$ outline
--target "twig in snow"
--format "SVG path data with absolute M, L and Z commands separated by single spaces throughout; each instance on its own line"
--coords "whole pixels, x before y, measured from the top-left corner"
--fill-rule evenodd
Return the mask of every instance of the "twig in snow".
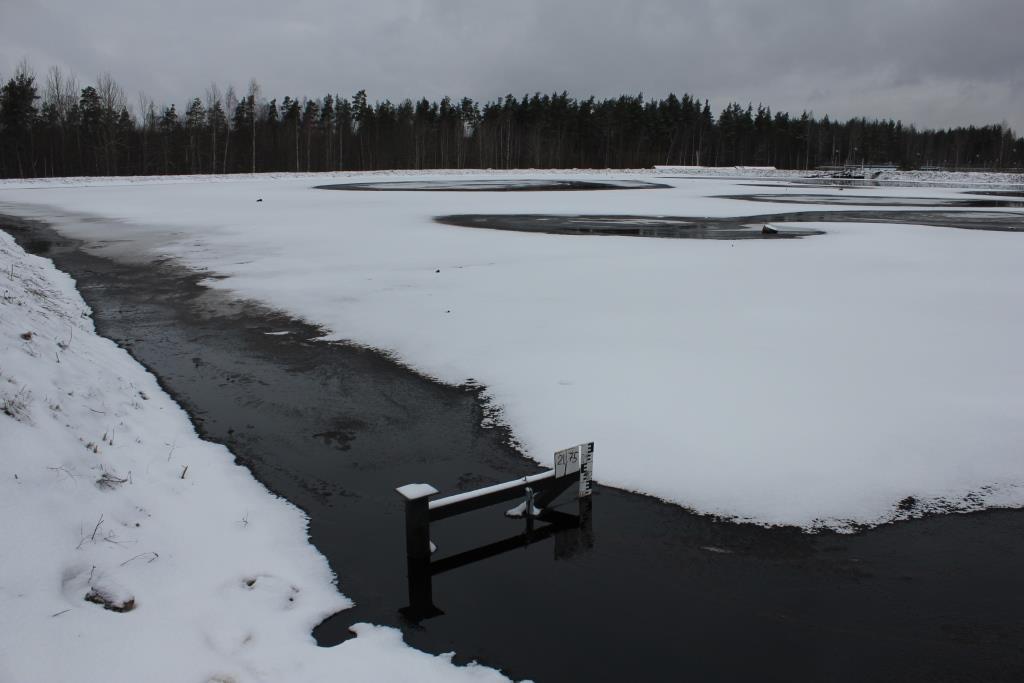
M 159 554 L 151 551 L 151 552 L 142 553 L 135 556 L 121 563 L 120 566 L 124 566 L 129 563 L 133 561 L 147 556 L 151 556 L 147 561 L 147 563 L 151 563 L 159 558 Z
M 185 465 L 182 472 L 180 477 L 181 479 L 185 479 L 186 474 L 188 470 L 188 465 Z
M 48 470 L 56 472 L 62 472 L 71 478 L 76 479 L 75 475 L 64 467 L 62 465 L 57 467 L 47 467 Z
M 30 423 L 28 409 L 31 393 L 25 385 L 12 396 L 3 398 L 0 402 L 0 411 L 18 421 Z
M 102 540 L 121 547 L 128 545 L 132 545 L 138 542 L 137 540 L 131 541 L 118 541 L 115 531 L 109 531 Z
M 128 483 L 130 479 L 130 473 L 128 478 L 121 478 L 109 472 L 104 472 L 96 482 L 96 485 L 101 488 L 112 490 L 121 484 Z
M 90 540 L 95 542 L 95 536 L 104 520 L 102 513 L 91 535 Z
M 72 610 L 69 608 L 53 614 L 52 613 L 51 618 L 53 618 L 59 616 Z

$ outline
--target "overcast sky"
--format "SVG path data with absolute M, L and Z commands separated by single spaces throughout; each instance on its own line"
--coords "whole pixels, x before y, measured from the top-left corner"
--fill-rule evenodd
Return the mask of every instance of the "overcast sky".
M 73 70 L 84 84 L 109 71 L 133 101 L 141 90 L 160 103 L 181 103 L 203 92 L 212 81 L 242 90 L 255 77 L 268 97 L 346 95 L 365 87 L 371 100 L 450 96 L 486 100 L 508 93 L 567 91 L 576 96 L 640 93 L 653 97 L 686 92 L 709 99 L 716 114 L 731 100 L 800 113 L 804 109 L 841 118 L 857 115 L 892 118 L 927 126 L 1006 122 L 1024 134 L 1024 0 L 631 0 L 363 0 L 161 0 L 0 0 L 0 76 L 7 77 L 24 57 L 41 77 L 52 64 Z

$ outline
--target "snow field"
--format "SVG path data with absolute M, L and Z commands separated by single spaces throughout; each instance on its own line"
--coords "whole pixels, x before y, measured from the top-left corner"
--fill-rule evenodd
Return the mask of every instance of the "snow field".
M 680 180 L 649 174 L 674 189 L 518 193 L 340 192 L 310 189 L 334 176 L 130 184 L 114 187 L 58 185 L 0 189 L 10 211 L 54 221 L 63 232 L 90 241 L 99 253 L 145 260 L 162 255 L 225 277 L 208 283 L 323 325 L 336 337 L 390 351 L 404 362 L 445 382 L 460 383 L 471 377 L 486 385 L 529 456 L 549 464 L 552 450 L 583 441 L 596 441 L 595 478 L 601 482 L 643 492 L 704 512 L 762 523 L 847 530 L 936 511 L 1023 505 L 1024 365 L 1018 352 L 1024 342 L 1022 235 L 902 225 L 819 224 L 829 234 L 798 240 L 734 242 L 541 235 L 458 228 L 435 224 L 432 217 L 452 213 L 521 213 L 725 216 L 836 207 L 745 202 L 716 196 L 756 191 L 728 179 Z M 878 196 L 963 197 L 953 189 L 857 188 Z M 779 187 L 779 193 L 830 194 L 833 190 Z M 534 177 L 538 174 L 466 174 L 464 178 Z M 564 179 L 609 178 L 616 174 L 569 174 Z M 423 174 L 391 174 L 394 180 L 431 178 Z
M 154 378 L 117 346 L 95 334 L 88 309 L 75 290 L 73 281 L 45 260 L 24 254 L 7 234 L 0 232 L 0 511 L 4 520 L 4 550 L 0 552 L 0 681 L 45 683 L 75 680 L 201 682 L 506 680 L 495 671 L 477 666 L 453 667 L 448 656 L 435 657 L 404 646 L 399 631 L 363 624 L 353 627 L 358 637 L 330 650 L 317 648 L 309 632 L 323 618 L 351 604 L 336 589 L 325 559 L 308 543 L 304 514 L 269 493 L 223 447 L 199 440 L 185 413 L 162 391 Z

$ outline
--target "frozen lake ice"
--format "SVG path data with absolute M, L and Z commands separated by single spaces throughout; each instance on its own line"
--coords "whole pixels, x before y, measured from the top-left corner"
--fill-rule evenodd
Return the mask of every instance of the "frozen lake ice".
M 1021 469 L 1024 317 L 1018 302 L 1024 285 L 1020 212 L 993 207 L 980 214 L 946 205 L 978 197 L 950 188 L 875 187 L 873 195 L 897 202 L 934 198 L 936 208 L 883 219 L 872 206 L 832 213 L 839 189 L 777 186 L 778 203 L 736 200 L 746 179 L 686 179 L 654 174 L 521 174 L 339 176 L 339 181 L 424 183 L 653 182 L 670 185 L 668 189 L 571 192 L 322 192 L 311 189 L 332 178 L 287 177 L 106 181 L 7 182 L 0 189 L 1 209 L 51 220 L 65 233 L 88 240 L 96 253 L 148 260 L 167 258 L 210 274 L 206 284 L 324 326 L 326 337 L 378 348 L 430 377 L 456 385 L 471 377 L 483 384 L 525 453 L 543 463 L 551 449 L 586 439 L 601 444 L 596 479 L 720 517 L 809 528 L 853 529 L 939 510 L 1024 504 L 1024 473 Z M 800 240 L 645 240 L 468 229 L 437 224 L 433 217 L 453 214 L 741 218 L 753 222 L 800 214 L 784 228 L 828 233 Z M 784 197 L 795 192 L 811 203 L 797 207 Z M 941 229 L 972 225 L 1005 232 Z M 907 497 L 919 502 L 911 510 L 899 505 Z

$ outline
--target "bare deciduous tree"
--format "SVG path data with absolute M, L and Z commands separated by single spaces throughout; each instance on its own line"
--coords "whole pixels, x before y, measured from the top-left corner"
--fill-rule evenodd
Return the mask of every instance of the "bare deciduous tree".
M 122 112 L 127 112 L 127 99 L 123 90 L 113 79 L 109 73 L 104 73 L 98 77 L 95 89 L 98 96 L 101 110 L 101 116 L 99 133 L 100 137 L 99 141 L 106 175 L 117 174 L 118 121 Z
M 55 65 L 48 70 L 44 91 L 43 102 L 52 106 L 62 127 L 67 125 L 69 115 L 73 107 L 77 104 L 79 89 L 77 78 L 71 73 L 65 75 L 61 68 Z
M 138 102 L 140 117 L 141 156 L 140 161 L 141 167 L 144 173 L 148 173 L 150 166 L 150 158 L 149 151 L 150 143 L 156 132 L 157 124 L 157 113 L 154 100 L 141 91 L 138 95 Z
M 208 124 L 211 131 L 211 173 L 217 173 L 217 137 L 219 129 L 223 126 L 226 119 L 223 108 L 221 91 L 216 83 L 212 83 L 207 89 L 205 94 L 207 117 Z
M 257 105 L 260 95 L 260 87 L 255 79 L 251 79 L 248 86 L 247 97 L 247 108 L 250 121 L 251 139 L 251 172 L 256 173 L 256 129 Z
M 238 105 L 238 99 L 233 86 L 229 85 L 224 97 L 226 115 L 230 117 Z M 229 125 L 226 130 L 225 139 L 223 173 L 227 173 L 228 163 L 228 156 L 231 133 L 231 126 Z

